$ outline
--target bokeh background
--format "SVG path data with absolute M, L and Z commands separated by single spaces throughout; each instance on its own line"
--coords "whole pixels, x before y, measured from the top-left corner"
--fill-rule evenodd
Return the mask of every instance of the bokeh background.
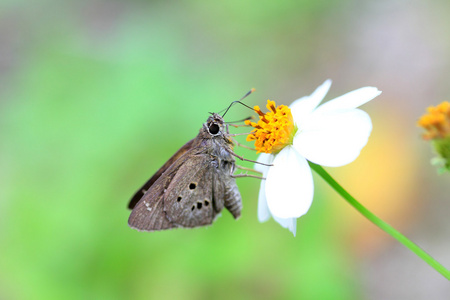
M 247 178 L 238 180 L 244 203 L 243 216 L 235 222 L 227 211 L 209 228 L 148 233 L 137 232 L 127 227 L 129 197 L 184 143 L 195 136 L 210 111 L 220 111 L 254 86 L 258 91 L 245 100 L 249 105 L 264 105 L 267 98 L 285 104 L 310 93 L 328 77 L 334 81 L 326 100 L 363 86 L 377 86 L 384 94 L 362 107 L 372 116 L 374 128 L 368 144 L 354 164 L 328 171 L 364 205 L 423 247 L 446 267 L 450 267 L 449 174 L 439 176 L 429 162 L 433 155 L 429 145 L 421 139 L 415 123 L 426 107 L 450 99 L 450 1 L 225 1 L 217 2 L 195 1 L 2 1 L 0 8 L 0 299 L 443 299 L 450 294 L 449 281 L 361 216 L 317 177 L 315 200 L 309 213 L 298 221 L 297 238 L 273 221 L 260 224 L 256 218 L 258 180 Z M 249 116 L 250 111 L 241 106 L 235 106 L 227 116 L 229 121 Z M 256 158 L 255 153 L 237 149 L 248 158 Z

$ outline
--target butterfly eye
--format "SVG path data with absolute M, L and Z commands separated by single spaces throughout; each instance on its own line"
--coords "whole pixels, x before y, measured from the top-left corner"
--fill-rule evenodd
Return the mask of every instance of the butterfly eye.
M 214 135 L 218 133 L 219 131 L 219 127 L 218 125 L 213 123 L 209 128 L 210 135 L 211 134 L 213 134 Z

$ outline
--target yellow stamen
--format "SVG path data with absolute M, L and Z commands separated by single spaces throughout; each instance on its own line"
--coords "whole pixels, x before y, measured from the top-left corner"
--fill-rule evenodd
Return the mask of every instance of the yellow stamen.
M 418 126 L 423 127 L 426 131 L 423 135 L 424 140 L 439 139 L 443 139 L 450 136 L 450 103 L 446 101 L 435 107 L 431 107 L 427 108 L 428 114 L 423 115 L 418 121 Z
M 296 130 L 290 108 L 284 105 L 276 106 L 275 102 L 268 100 L 266 108 L 270 111 L 266 113 L 262 113 L 259 107 L 255 105 L 254 110 L 259 114 L 260 118 L 257 124 L 246 119 L 245 123 L 255 128 L 247 137 L 247 141 L 255 141 L 255 147 L 258 152 L 271 153 L 276 153 L 278 152 L 287 145 L 291 144 Z
M 255 112 L 257 112 L 262 118 L 264 115 L 264 113 L 260 110 L 259 106 L 254 106 L 254 108 Z

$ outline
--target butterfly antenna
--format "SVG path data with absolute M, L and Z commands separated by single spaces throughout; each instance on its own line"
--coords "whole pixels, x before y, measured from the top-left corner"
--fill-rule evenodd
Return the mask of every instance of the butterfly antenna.
M 232 106 L 236 103 L 238 103 L 252 110 L 254 110 L 253 108 L 241 102 L 241 100 L 245 99 L 248 96 L 256 90 L 253 88 L 248 92 L 240 99 L 236 101 L 233 101 L 226 110 L 222 117 L 226 116 L 225 115 Z

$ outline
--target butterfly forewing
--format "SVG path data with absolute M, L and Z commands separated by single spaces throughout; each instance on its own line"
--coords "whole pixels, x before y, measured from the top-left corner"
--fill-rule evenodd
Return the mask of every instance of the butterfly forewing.
M 176 227 L 173 223 L 169 222 L 163 209 L 163 198 L 165 187 L 170 181 L 169 177 L 161 176 L 158 179 L 144 195 L 140 201 L 135 206 L 129 218 L 128 223 L 130 227 L 140 230 L 151 231 L 167 229 Z
M 140 230 L 150 231 L 161 230 L 176 227 L 176 224 L 171 223 L 167 217 L 163 207 L 164 203 L 164 194 L 181 166 L 188 160 L 189 156 L 185 153 L 168 168 L 153 184 L 135 206 L 129 218 L 128 223 L 130 227 Z
M 128 207 L 129 209 L 133 209 L 145 193 L 168 168 L 184 154 L 191 149 L 195 139 L 192 139 L 177 151 L 159 170 L 136 192 L 130 201 Z

